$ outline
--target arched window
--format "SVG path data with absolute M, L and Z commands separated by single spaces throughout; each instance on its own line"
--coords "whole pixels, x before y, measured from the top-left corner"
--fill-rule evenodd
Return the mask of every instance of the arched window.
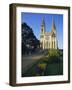
M 46 49 L 48 49 L 48 40 L 46 43 Z
M 55 40 L 54 42 L 54 49 L 55 47 Z
M 43 32 L 43 27 L 41 30 L 42 34 Z
M 41 42 L 41 48 L 43 48 L 43 42 Z
M 53 40 L 52 42 L 52 49 L 53 47 Z

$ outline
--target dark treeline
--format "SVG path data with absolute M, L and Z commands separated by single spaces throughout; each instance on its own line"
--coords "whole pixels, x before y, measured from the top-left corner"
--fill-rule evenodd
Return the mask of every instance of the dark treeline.
M 31 27 L 26 24 L 26 23 L 22 23 L 22 54 L 30 54 L 35 52 L 38 47 L 39 49 L 40 43 L 38 39 L 37 39 L 33 32 L 32 28 L 29 28 Z

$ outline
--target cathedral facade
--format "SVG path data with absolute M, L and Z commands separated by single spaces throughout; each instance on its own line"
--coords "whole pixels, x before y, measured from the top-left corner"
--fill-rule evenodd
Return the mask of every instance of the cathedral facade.
M 54 20 L 54 18 L 52 18 L 52 21 L 51 32 L 46 32 L 45 22 L 44 18 L 43 18 L 41 26 L 40 35 L 40 47 L 43 49 L 57 49 L 58 48 L 57 44 L 58 45 L 57 41 L 56 28 Z

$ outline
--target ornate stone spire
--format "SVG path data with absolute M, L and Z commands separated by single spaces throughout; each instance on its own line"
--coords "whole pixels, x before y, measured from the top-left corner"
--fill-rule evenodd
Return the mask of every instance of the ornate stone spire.
M 52 31 L 55 31 L 56 30 L 55 21 L 54 23 L 54 18 L 52 16 Z
M 45 32 L 45 21 L 43 16 L 42 20 L 41 29 L 42 34 L 46 33 Z
M 43 16 L 42 21 L 42 26 L 45 26 L 45 21 Z

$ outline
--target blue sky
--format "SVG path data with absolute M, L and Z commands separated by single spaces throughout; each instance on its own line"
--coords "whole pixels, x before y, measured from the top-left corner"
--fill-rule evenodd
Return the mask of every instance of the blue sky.
M 50 14 L 36 13 L 28 13 L 22 12 L 21 15 L 21 23 L 26 22 L 27 24 L 28 25 L 32 28 L 35 35 L 39 40 L 40 38 L 40 33 L 42 21 L 43 17 L 45 21 L 46 31 L 46 32 L 50 32 L 51 31 L 52 21 L 52 16 L 54 19 L 55 25 L 56 27 L 57 35 L 58 45 L 58 46 L 61 50 L 63 47 L 63 15 L 61 14 Z

